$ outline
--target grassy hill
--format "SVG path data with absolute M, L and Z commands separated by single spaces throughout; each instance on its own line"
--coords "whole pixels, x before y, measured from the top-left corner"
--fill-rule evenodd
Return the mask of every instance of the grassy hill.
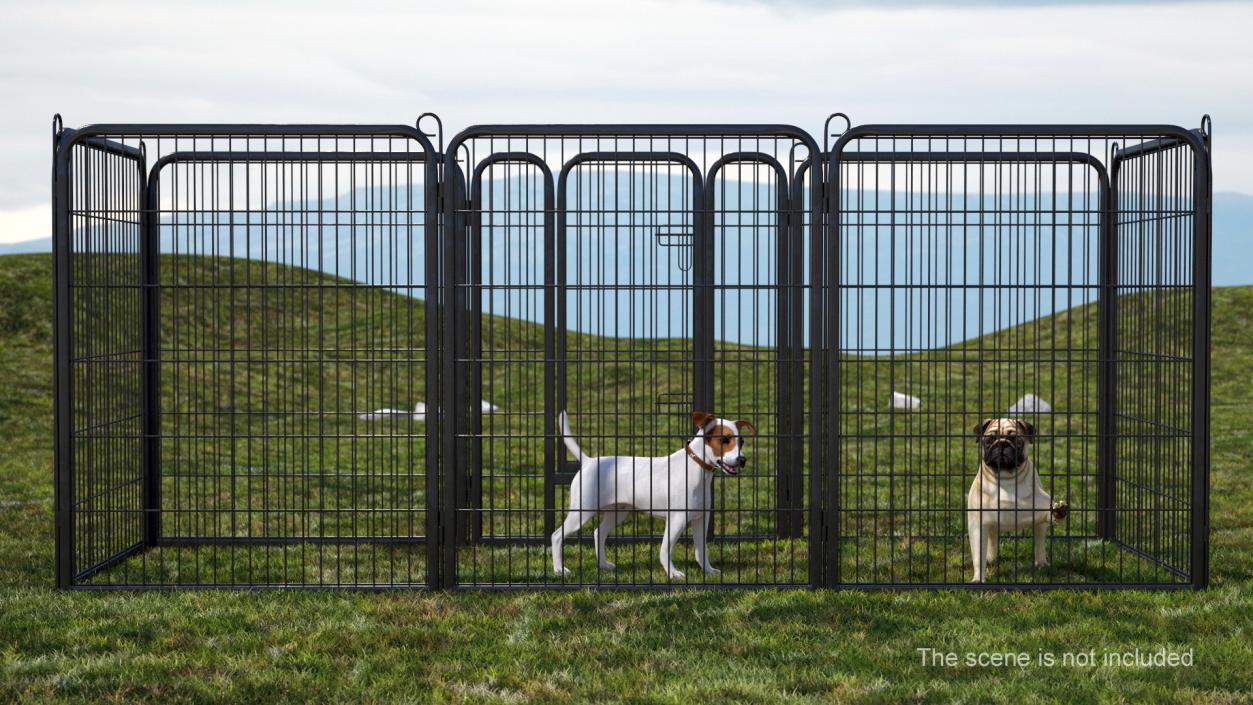
M 5 691 L 18 701 L 80 700 L 234 702 L 260 697 L 284 700 L 541 701 L 568 698 L 601 701 L 904 701 L 1005 700 L 1247 701 L 1253 682 L 1248 614 L 1253 606 L 1253 489 L 1246 471 L 1253 440 L 1243 400 L 1253 392 L 1253 288 L 1219 289 L 1214 296 L 1213 589 L 1200 593 L 1141 592 L 1018 594 L 767 591 L 561 594 L 283 593 L 187 592 L 104 595 L 52 592 L 50 260 L 46 255 L 0 257 L 0 419 L 11 443 L 0 461 L 0 646 Z M 297 438 L 313 427 L 301 411 L 322 407 L 319 434 L 342 423 L 342 452 L 320 450 L 322 466 L 364 471 L 338 497 L 387 504 L 401 498 L 419 508 L 425 500 L 420 476 L 394 472 L 422 454 L 405 421 L 362 428 L 354 413 L 378 406 L 401 406 L 426 397 L 409 355 L 394 353 L 408 342 L 378 343 L 420 328 L 420 310 L 406 309 L 383 294 L 354 301 L 269 298 L 278 328 L 220 318 L 228 308 L 183 300 L 188 324 L 162 345 L 172 351 L 294 341 L 315 319 L 322 334 L 341 337 L 358 361 L 366 354 L 351 340 L 371 341 L 370 365 L 322 363 L 314 380 L 307 364 L 273 366 L 198 362 L 189 355 L 163 401 L 163 410 L 183 412 L 183 436 L 206 436 L 233 409 L 232 436 Z M 975 398 L 960 365 L 961 348 L 848 381 L 849 431 L 863 432 L 885 421 L 880 400 L 903 383 L 935 404 L 970 411 L 999 407 L 1018 390 L 999 389 L 991 399 Z M 991 669 L 922 667 L 915 648 L 928 646 L 959 652 L 1194 648 L 1197 665 L 1187 669 Z M 572 367 L 572 405 L 592 412 L 605 402 L 593 393 L 610 377 L 626 392 L 616 403 L 642 410 L 666 392 L 682 393 L 687 375 L 681 361 L 658 377 L 648 360 L 657 350 Z M 209 477 L 243 457 L 261 461 L 268 475 L 306 463 L 311 449 L 301 441 L 265 445 L 205 438 L 163 450 L 164 461 Z M 486 417 L 485 435 L 510 439 L 538 428 L 536 391 L 519 368 L 487 362 L 484 395 L 509 413 Z M 500 504 L 536 506 L 538 444 L 521 440 L 491 456 L 497 481 L 484 488 Z M 721 506 L 743 508 L 726 530 L 753 533 L 766 524 L 773 472 L 724 488 Z M 294 526 L 247 514 L 215 526 L 222 513 L 203 512 L 197 524 L 167 524 L 167 531 L 337 532 L 336 525 Z M 939 482 L 964 489 L 972 444 L 954 440 L 950 458 L 899 456 L 902 468 L 952 467 Z M 542 350 L 535 326 L 493 320 L 485 332 L 491 350 Z M 772 401 L 769 379 L 749 385 L 721 385 L 728 414 L 758 412 Z M 222 487 L 184 477 L 166 494 L 196 508 L 222 497 Z M 908 416 L 916 435 L 959 434 L 974 420 Z M 1091 455 L 1087 444 L 1041 442 L 1053 469 Z M 251 490 L 257 500 L 298 501 L 314 484 L 298 481 Z M 865 539 L 888 550 L 922 531 L 917 525 L 896 536 L 873 522 L 858 529 Z M 1020 366 L 1022 390 L 1060 387 L 1049 367 Z M 950 546 L 913 543 L 897 556 L 931 550 L 930 571 L 962 554 Z M 638 578 L 655 569 L 653 545 L 617 561 Z M 590 452 L 605 453 L 612 442 L 576 415 L 576 427 Z M 758 569 L 729 548 L 716 557 L 732 579 Z M 492 578 L 489 550 L 468 553 L 463 574 Z M 1067 406 L 1089 409 L 1090 380 L 1069 379 Z M 248 263 L 223 263 L 213 277 L 261 277 Z M 510 554 L 538 578 L 547 558 L 537 551 Z M 763 542 L 747 556 L 788 556 L 788 541 Z M 773 429 L 761 423 L 764 437 L 752 452 L 767 468 Z M 568 564 L 587 569 L 588 548 L 568 546 Z M 169 568 L 174 580 L 185 563 L 175 558 L 147 566 Z M 866 566 L 867 576 L 894 570 L 892 562 Z M 1032 334 L 1045 341 L 1060 327 L 1046 324 Z M 961 543 L 960 527 L 944 527 L 949 542 Z M 874 459 L 876 441 L 868 439 L 858 451 Z M 401 524 L 381 521 L 376 530 L 404 530 Z M 264 395 L 266 408 L 239 406 Z M 672 380 L 673 388 L 648 384 L 654 378 Z M 1080 471 L 1057 474 L 1084 483 Z M 397 312 L 404 326 L 378 315 Z M 279 565 L 305 566 L 306 555 Z M 1089 309 L 1059 315 L 1091 317 Z

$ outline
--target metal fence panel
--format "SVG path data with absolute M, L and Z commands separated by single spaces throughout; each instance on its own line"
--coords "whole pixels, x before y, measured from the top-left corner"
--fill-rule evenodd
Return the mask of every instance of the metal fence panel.
M 840 354 L 829 389 L 837 412 L 826 432 L 838 450 L 828 504 L 836 514 L 826 548 L 830 585 L 966 585 L 989 562 L 986 586 L 1185 585 L 1200 579 L 1191 564 L 1190 518 L 1198 515 L 1188 491 L 1208 470 L 1189 453 L 1209 432 L 1192 424 L 1195 369 L 1208 363 L 1192 357 L 1199 307 L 1209 290 L 1194 286 L 1193 260 L 1207 247 L 1207 150 L 1202 137 L 1179 128 L 1144 126 L 986 126 L 887 125 L 857 127 L 842 135 L 830 155 L 829 212 L 834 228 L 827 265 L 838 274 L 838 303 L 826 312 L 832 333 L 824 341 Z M 1014 499 L 1031 493 L 1012 483 L 1035 482 L 1030 475 L 980 485 L 982 444 L 970 430 L 987 418 L 1016 418 L 1030 423 L 1030 452 L 1043 489 L 1034 507 Z M 1070 505 L 1067 518 L 1049 517 L 1054 501 Z M 1155 153 L 1151 166 L 1131 159 L 1146 151 Z M 994 485 L 1000 494 L 974 490 Z
M 469 127 L 438 152 L 421 130 L 405 126 L 109 125 L 54 130 L 54 211 L 57 584 L 62 587 L 324 587 L 632 588 L 786 586 L 875 587 L 1045 587 L 1205 587 L 1208 579 L 1210 131 L 1163 126 L 866 125 L 835 133 L 826 125 L 823 149 L 804 131 L 785 125 L 506 125 Z M 996 442 L 1028 447 L 1036 475 L 1015 464 L 1012 479 L 981 461 Z
M 492 126 L 471 128 L 450 142 L 448 180 L 462 192 L 448 204 L 447 298 L 451 304 L 445 375 L 453 420 L 446 430 L 450 477 L 445 513 L 457 516 L 444 560 L 450 584 L 486 587 L 546 586 L 809 585 L 802 449 L 784 440 L 800 438 L 804 421 L 797 412 L 803 327 L 793 326 L 790 306 L 803 285 L 791 263 L 802 220 L 792 200 L 790 159 L 817 151 L 811 140 L 796 128 L 773 126 Z M 562 410 L 586 455 L 630 458 L 626 477 L 648 477 L 644 459 L 676 454 L 694 438 L 693 411 L 707 411 L 727 419 L 749 419 L 761 431 L 744 446 L 753 462 L 738 476 L 712 478 L 708 500 L 686 498 L 682 507 L 707 538 L 711 561 L 722 573 L 700 574 L 685 537 L 675 551 L 685 579 L 670 579 L 657 558 L 663 532 L 661 505 L 587 513 L 610 518 L 606 565 L 597 561 L 593 527 L 562 528 L 579 464 L 561 439 L 558 416 Z M 553 533 L 563 538 L 566 574 L 553 573 Z M 672 474 L 649 476 L 648 484 L 685 482 L 679 457 Z M 625 504 L 629 489 L 610 492 Z
M 425 586 L 438 553 L 432 497 L 437 495 L 435 424 L 414 411 L 436 370 L 429 342 L 438 329 L 427 278 L 438 249 L 435 215 L 436 154 L 422 134 L 404 126 L 107 125 L 61 132 L 56 160 L 58 292 L 58 390 L 73 402 L 58 405 L 59 431 L 70 436 L 57 464 L 68 510 L 58 545 L 62 585 L 105 588 L 135 586 Z

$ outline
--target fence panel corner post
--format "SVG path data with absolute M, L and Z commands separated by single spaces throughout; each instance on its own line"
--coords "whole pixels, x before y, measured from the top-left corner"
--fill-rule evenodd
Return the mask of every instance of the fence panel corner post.
M 140 217 L 141 303 L 142 375 L 141 379 L 143 444 L 141 457 L 143 485 L 143 519 L 142 538 L 144 546 L 155 546 L 161 539 L 160 399 L 159 341 L 160 333 L 159 298 L 160 289 L 159 272 L 160 244 L 160 190 L 157 170 L 150 177 L 147 175 L 146 153 L 138 162 L 141 212 Z
M 55 410 L 54 467 L 56 584 L 58 588 L 69 588 L 73 584 L 74 548 L 72 460 L 71 395 L 70 391 L 71 327 L 70 310 L 71 245 L 69 234 L 69 155 L 61 147 L 65 130 L 54 129 L 52 195 L 54 285 L 54 402 Z
M 441 299 L 443 333 L 441 337 L 442 381 L 438 412 L 442 438 L 441 467 L 444 489 L 440 512 L 442 526 L 438 540 L 442 543 L 443 567 L 433 587 L 455 587 L 458 583 L 458 547 L 464 540 L 462 509 L 466 482 L 461 439 L 463 409 L 468 408 L 461 397 L 466 391 L 465 385 L 458 383 L 462 376 L 461 356 L 466 353 L 463 335 L 464 315 L 464 294 L 461 290 L 466 259 L 463 245 L 466 240 L 463 224 L 463 182 L 454 157 L 446 158 L 442 183 L 444 222 L 442 265 L 443 292 Z M 455 139 L 447 154 L 456 155 Z
M 841 181 L 841 153 L 851 134 L 847 131 L 830 149 L 824 160 L 823 181 L 826 187 L 826 220 L 820 253 L 815 261 L 822 278 L 815 275 L 815 288 L 822 294 L 816 309 L 821 327 L 812 333 L 821 341 L 821 400 L 825 434 L 819 441 L 828 452 L 825 465 L 820 464 L 820 473 L 825 485 L 825 499 L 822 506 L 824 551 L 823 560 L 824 575 L 823 586 L 833 588 L 840 587 L 843 579 L 841 571 L 841 452 L 840 362 L 844 344 L 840 337 L 842 292 L 841 269 L 842 222 Z
M 1098 538 L 1108 541 L 1115 539 L 1116 524 L 1115 497 L 1116 488 L 1117 346 L 1118 252 L 1117 244 L 1118 232 L 1117 183 L 1121 157 L 1115 145 L 1110 151 L 1111 157 L 1108 180 L 1102 187 L 1099 195 L 1098 262 L 1098 352 L 1097 451 L 1097 510 L 1096 522 Z
M 1212 258 L 1212 178 L 1210 121 L 1207 115 L 1203 120 L 1200 144 L 1194 148 L 1194 207 L 1192 279 L 1193 297 L 1192 365 L 1193 369 L 1192 427 L 1191 528 L 1190 558 L 1192 587 L 1203 590 L 1209 583 L 1209 521 L 1210 421 Z
M 445 518 L 440 497 L 440 490 L 445 459 L 441 447 L 441 431 L 444 420 L 439 402 L 443 346 L 440 316 L 444 294 L 440 283 L 443 252 L 450 228 L 440 226 L 444 215 L 441 198 L 444 194 L 444 178 L 446 174 L 445 155 L 432 153 L 425 162 L 424 208 L 425 298 L 424 304 L 425 350 L 424 376 L 428 399 L 425 434 L 425 450 L 426 472 L 424 488 L 427 509 L 425 520 L 427 585 L 434 589 L 441 586 L 440 560 L 444 546 L 442 522 Z

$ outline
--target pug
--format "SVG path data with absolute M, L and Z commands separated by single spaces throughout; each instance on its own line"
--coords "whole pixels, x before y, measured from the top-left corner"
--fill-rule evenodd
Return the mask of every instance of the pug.
M 1054 502 L 1043 487 L 1038 473 L 1029 456 L 1029 447 L 1034 442 L 1035 430 L 1031 424 L 1023 420 L 1007 418 L 994 419 L 989 418 L 976 425 L 973 430 L 980 447 L 980 467 L 967 495 L 967 520 L 975 583 L 985 582 L 987 563 L 997 559 L 999 534 L 1003 530 L 1009 531 L 1032 527 L 1034 536 L 1034 561 L 1037 568 L 1048 565 L 1045 544 L 1046 526 L 1063 520 L 1068 516 L 1068 504 Z

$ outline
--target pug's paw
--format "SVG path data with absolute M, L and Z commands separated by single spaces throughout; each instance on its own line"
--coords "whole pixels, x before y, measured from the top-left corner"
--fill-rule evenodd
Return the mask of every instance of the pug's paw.
M 1054 522 L 1064 521 L 1068 517 L 1069 511 L 1068 503 L 1064 502 L 1054 502 L 1051 507 L 1051 514 Z

